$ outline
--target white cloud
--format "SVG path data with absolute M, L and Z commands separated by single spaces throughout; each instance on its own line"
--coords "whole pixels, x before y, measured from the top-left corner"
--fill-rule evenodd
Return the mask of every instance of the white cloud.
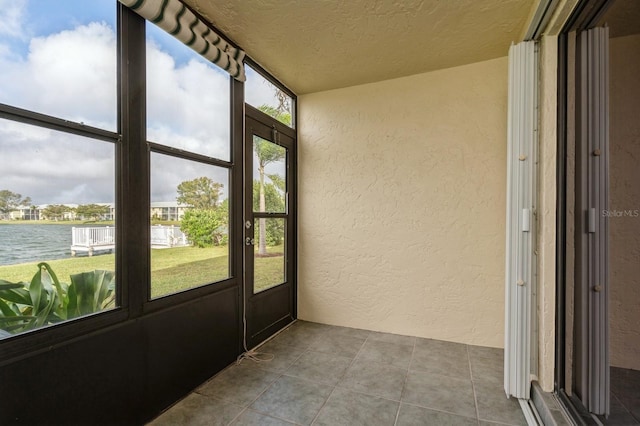
M 147 64 L 148 138 L 154 141 L 183 149 L 192 150 L 198 153 L 229 160 L 229 77 L 202 61 L 193 59 L 184 64 L 178 66 L 168 53 L 160 51 L 155 45 L 149 44 L 147 51 Z
M 116 39 L 114 30 L 104 23 L 92 23 L 31 40 L 27 54 L 11 48 L 11 42 L 0 33 L 0 68 L 4 72 L 0 87 L 0 102 L 111 130 L 116 128 Z M 0 189 L 8 189 L 31 197 L 34 203 L 69 203 L 112 202 L 114 198 L 114 145 L 89 139 L 0 119 Z M 229 159 L 229 78 L 215 68 L 199 60 L 178 63 L 155 45 L 149 45 L 147 54 L 148 68 L 148 136 L 150 140 L 224 159 Z M 207 175 L 225 184 L 225 195 L 229 183 L 226 169 L 185 162 L 176 167 L 175 163 L 157 162 L 153 165 L 154 201 L 175 200 L 175 188 L 181 181 Z M 8 2 L 0 0 L 0 6 Z
M 26 6 L 26 2 L 13 0 L 0 0 L 0 35 L 6 35 L 11 37 L 20 38 L 24 37 L 22 27 Z
M 9 84 L 0 84 L 0 101 L 20 107 L 99 127 L 115 130 L 116 122 L 116 43 L 114 31 L 105 23 L 93 23 L 44 37 L 38 37 L 31 40 L 27 57 L 17 61 L 15 54 L 0 58 L 0 66 L 3 70 L 3 81 Z

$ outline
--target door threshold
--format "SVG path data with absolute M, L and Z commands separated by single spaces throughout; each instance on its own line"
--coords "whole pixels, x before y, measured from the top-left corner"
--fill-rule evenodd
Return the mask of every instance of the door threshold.
M 536 408 L 531 399 L 528 400 L 524 399 L 517 399 L 520 405 L 525 418 L 529 426 L 544 426 L 544 423 L 541 418 Z

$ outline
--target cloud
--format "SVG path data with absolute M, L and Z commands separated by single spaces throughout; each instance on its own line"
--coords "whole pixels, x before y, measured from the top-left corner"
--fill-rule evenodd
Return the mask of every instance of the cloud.
M 0 66 L 3 70 L 3 81 L 11 84 L 0 84 L 0 101 L 23 108 L 111 130 L 116 129 L 116 41 L 114 31 L 106 23 L 92 23 L 43 37 L 38 37 L 31 39 L 27 56 L 23 59 L 14 48 L 11 53 L 0 56 Z
M 24 13 L 21 2 L 0 0 L 0 66 L 3 76 L 0 86 L 0 102 L 109 130 L 116 131 L 116 36 L 113 28 L 103 22 L 93 22 L 31 39 L 20 31 Z M 168 43 L 169 35 L 162 33 L 147 43 L 147 137 L 151 141 L 225 160 L 230 160 L 230 84 L 228 75 L 184 46 Z M 34 204 L 113 202 L 115 182 L 115 145 L 100 141 L 0 119 L 0 151 L 1 189 L 7 189 L 32 198 Z M 228 197 L 228 169 L 153 154 L 152 159 L 152 201 L 171 201 L 176 199 L 176 187 L 180 182 L 207 175 L 224 185 L 223 198 Z M 248 102 L 257 107 L 264 104 L 275 105 L 274 87 L 251 69 L 247 69 L 248 79 L 245 86 Z M 174 57 L 169 52 L 186 49 Z
M 116 129 L 116 39 L 114 30 L 104 23 L 94 22 L 30 40 L 28 52 L 21 54 L 18 48 L 12 48 L 11 40 L 0 35 L 0 67 L 3 71 L 3 81 L 0 85 L 0 102 L 110 130 Z M 114 201 L 114 144 L 0 119 L 0 167 L 2 179 L 0 189 L 8 189 L 31 197 L 35 204 L 109 202 Z M 148 138 L 153 141 L 229 161 L 229 76 L 197 57 L 178 63 L 155 43 L 149 43 L 147 49 L 148 75 Z M 227 169 L 172 159 L 166 158 L 153 163 L 154 201 L 175 201 L 177 184 L 184 180 L 207 175 L 225 184 L 225 198 L 228 185 Z
M 147 49 L 147 100 L 148 140 L 222 159 L 229 160 L 230 151 L 229 126 L 230 121 L 229 108 L 229 79 L 228 75 L 199 59 L 192 59 L 185 63 L 178 65 L 168 53 L 159 50 L 156 44 L 149 43 Z
M 0 35 L 4 35 L 16 38 L 24 37 L 22 30 L 22 23 L 24 18 L 26 6 L 26 2 L 22 1 L 8 0 L 0 0 Z
M 0 120 L 0 152 L 4 153 L 0 159 L 0 167 L 2 171 L 2 189 L 7 189 L 31 197 L 34 204 L 57 203 L 76 203 L 83 204 L 95 202 L 110 202 L 114 201 L 115 183 L 115 145 L 82 137 L 5 120 Z

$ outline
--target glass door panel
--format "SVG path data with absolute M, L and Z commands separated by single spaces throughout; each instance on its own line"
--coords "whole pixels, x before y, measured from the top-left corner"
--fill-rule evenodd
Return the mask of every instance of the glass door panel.
M 295 261 L 295 218 L 292 214 L 289 199 L 294 190 L 295 180 L 291 162 L 295 157 L 294 131 L 260 111 L 246 104 L 245 145 L 245 240 L 244 292 L 248 347 L 254 347 L 293 320 L 295 309 Z
M 286 220 L 282 218 L 259 218 L 255 224 L 256 234 L 258 234 L 260 243 L 254 246 L 254 293 L 258 293 L 269 289 L 280 284 L 286 283 L 286 263 L 285 259 L 286 249 L 285 230 Z

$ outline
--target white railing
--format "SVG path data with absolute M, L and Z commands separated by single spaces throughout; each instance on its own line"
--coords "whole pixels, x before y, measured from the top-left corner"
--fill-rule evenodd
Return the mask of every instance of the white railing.
M 189 243 L 185 234 L 179 229 L 181 228 L 172 225 L 170 226 L 156 225 L 151 227 L 151 247 L 169 247 L 188 246 Z
M 116 237 L 116 231 L 115 227 L 72 227 L 72 239 L 71 252 L 73 257 L 79 252 L 87 252 L 90 256 L 96 251 L 111 251 L 115 249 Z M 173 226 L 156 225 L 151 227 L 150 238 L 151 247 L 156 248 L 178 247 L 190 245 L 185 234 L 181 231 L 179 227 Z
M 85 247 L 89 247 L 110 246 L 115 244 L 115 227 L 110 227 L 72 227 L 72 246 Z

